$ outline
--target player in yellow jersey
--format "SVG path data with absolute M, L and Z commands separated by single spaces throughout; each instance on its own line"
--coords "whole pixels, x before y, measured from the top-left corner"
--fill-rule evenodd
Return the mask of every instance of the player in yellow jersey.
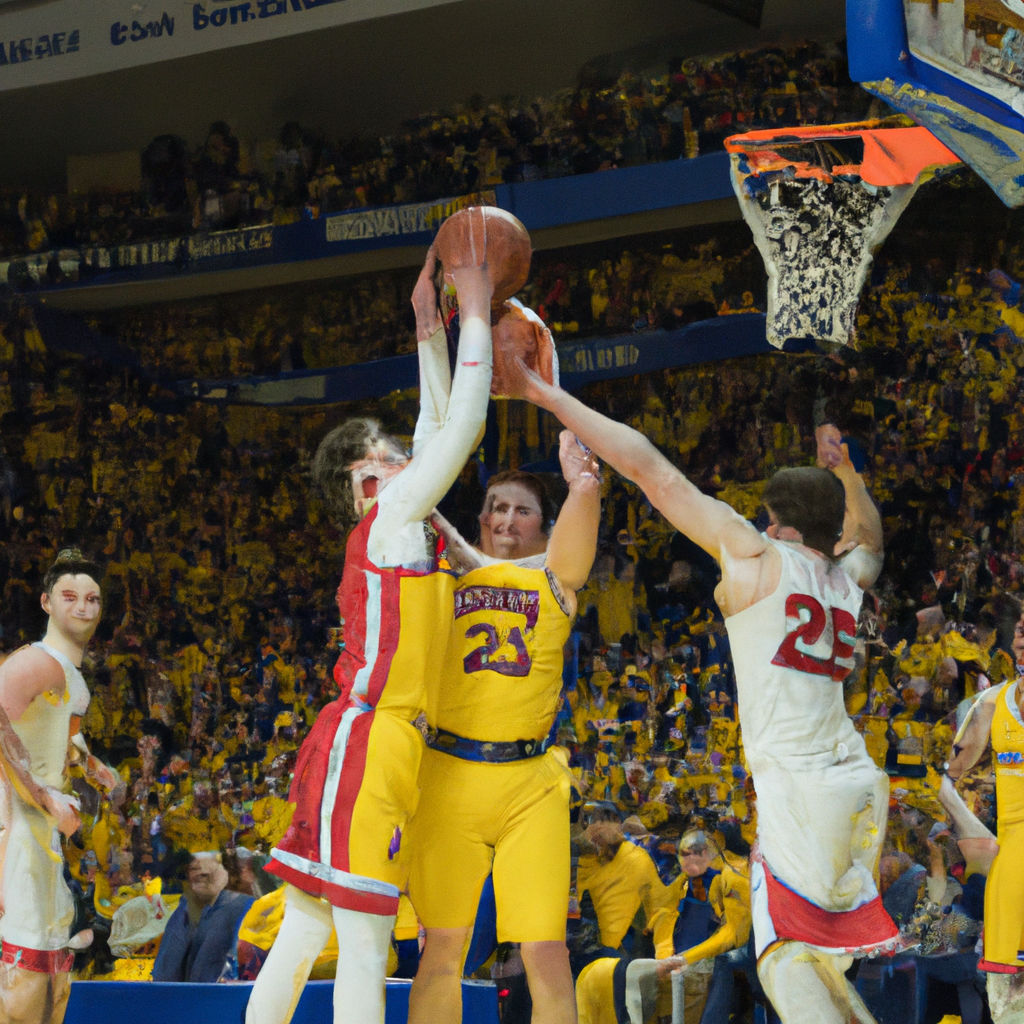
M 546 747 L 561 697 L 563 653 L 576 609 L 575 593 L 587 580 L 595 553 L 600 510 L 597 464 L 568 431 L 561 434 L 560 458 L 569 493 L 549 538 L 546 534 L 542 483 L 530 474 L 504 473 L 492 479 L 480 519 L 483 562 L 458 580 L 453 627 L 437 700 L 427 702 L 432 732 L 420 771 L 421 800 L 410 830 L 411 868 L 410 895 L 428 936 L 410 1001 L 410 1024 L 457 1024 L 461 1019 L 461 969 L 484 881 L 493 873 L 499 941 L 519 942 L 533 1002 L 533 1024 L 571 1024 L 575 1019 L 574 993 L 565 940 L 570 870 L 569 831 L 569 778 L 564 759 Z
M 954 743 L 954 755 L 948 767 L 948 778 L 954 782 L 977 763 L 990 745 L 996 780 L 998 851 L 989 871 L 985 890 L 984 953 L 977 969 L 987 972 L 987 984 L 991 1013 L 996 1024 L 1021 1024 L 1024 1020 L 1024 808 L 1024 616 L 1016 625 L 1013 647 L 1019 679 L 985 691 L 975 702 Z M 961 839 L 985 839 L 992 835 L 965 807 L 946 780 L 939 796 L 950 813 Z

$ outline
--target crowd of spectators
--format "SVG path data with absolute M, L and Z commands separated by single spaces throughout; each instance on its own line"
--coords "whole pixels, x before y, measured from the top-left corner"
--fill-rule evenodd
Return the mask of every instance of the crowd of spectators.
M 436 200 L 483 190 L 500 183 L 530 181 L 699 155 L 720 149 L 723 139 L 734 132 L 781 125 L 835 123 L 863 118 L 871 101 L 847 76 L 845 57 L 838 47 L 809 43 L 721 56 L 673 61 L 667 73 L 652 77 L 626 72 L 619 76 L 583 75 L 577 87 L 542 98 L 473 99 L 448 110 L 425 113 L 408 121 L 392 136 L 331 141 L 290 121 L 275 140 L 240 141 L 224 120 L 211 125 L 206 139 L 194 149 L 178 135 L 157 136 L 141 154 L 142 189 L 138 192 L 43 195 L 19 189 L 0 190 L 0 257 L 178 237 L 196 232 L 265 224 L 284 224 L 346 209 Z
M 105 618 L 85 669 L 94 698 L 83 727 L 96 752 L 118 767 L 128 785 L 128 803 L 118 812 L 83 786 L 83 829 L 67 844 L 68 862 L 80 891 L 82 914 L 102 934 L 117 910 L 161 881 L 166 894 L 181 887 L 194 852 L 222 852 L 231 890 L 261 896 L 272 884 L 258 865 L 290 820 L 285 795 L 297 745 L 333 689 L 330 672 L 343 541 L 326 522 L 305 476 L 310 455 L 329 426 L 348 415 L 371 412 L 398 434 L 412 434 L 415 392 L 337 408 L 296 411 L 191 402 L 172 397 L 153 380 L 174 375 L 221 376 L 344 363 L 394 354 L 413 344 L 407 302 L 415 275 L 397 272 L 203 303 L 183 303 L 98 315 L 94 324 L 138 356 L 146 375 L 47 350 L 28 304 L 0 307 L 0 509 L 7 537 L 0 551 L 0 648 L 10 651 L 39 634 L 38 582 L 57 549 L 73 541 L 107 564 Z M 755 519 L 765 479 L 775 468 L 812 461 L 814 426 L 825 419 L 839 424 L 883 511 L 887 553 L 884 574 L 866 602 L 846 702 L 874 757 L 894 777 L 884 872 L 901 925 L 937 957 L 969 951 L 973 930 L 954 885 L 962 858 L 944 836 L 937 787 L 962 700 L 1017 673 L 1009 649 L 1024 577 L 1024 442 L 1020 374 L 1024 367 L 1023 256 L 1008 234 L 987 232 L 980 195 L 955 183 L 929 186 L 932 206 L 916 223 L 908 211 L 903 244 L 882 251 L 860 307 L 857 350 L 713 362 L 587 387 L 584 400 L 641 429 L 706 490 Z M 757 808 L 744 766 L 727 638 L 712 595 L 716 566 L 655 513 L 636 488 L 609 473 L 600 551 L 590 584 L 579 595 L 576 669 L 559 719 L 558 738 L 570 751 L 582 822 L 604 808 L 651 856 L 665 884 L 677 876 L 676 840 L 694 825 L 727 836 L 733 850 L 753 840 Z M 645 330 L 763 306 L 763 270 L 741 225 L 706 231 L 539 254 L 524 299 L 550 321 L 558 337 Z M 502 403 L 496 415 L 496 464 L 546 468 L 558 428 L 549 418 L 517 403 Z M 970 244 L 944 259 L 931 258 L 946 203 L 975 226 Z M 978 816 L 992 824 L 992 772 L 984 762 L 963 782 L 963 795 Z M 446 508 L 457 522 L 472 522 L 482 491 L 474 463 Z M 83 975 L 108 976 L 117 943 L 98 942 L 78 959 Z M 595 846 L 580 834 L 580 856 Z

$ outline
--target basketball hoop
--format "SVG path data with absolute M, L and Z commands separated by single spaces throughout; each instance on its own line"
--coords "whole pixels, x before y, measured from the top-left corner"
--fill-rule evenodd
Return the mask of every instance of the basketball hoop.
M 725 147 L 731 155 L 731 179 L 745 219 L 752 231 L 768 273 L 767 338 L 777 348 L 793 337 L 844 345 L 854 340 L 857 302 L 873 257 L 920 185 L 942 169 L 960 163 L 959 158 L 923 127 L 892 127 L 893 120 L 757 131 L 725 139 Z

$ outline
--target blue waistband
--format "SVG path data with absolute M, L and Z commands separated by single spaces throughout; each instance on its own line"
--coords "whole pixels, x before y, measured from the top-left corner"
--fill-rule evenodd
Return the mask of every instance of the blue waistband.
M 427 737 L 427 745 L 433 749 L 469 761 L 492 763 L 506 763 L 524 760 L 542 755 L 551 745 L 551 737 L 540 740 L 487 741 L 469 739 L 443 729 L 433 729 Z

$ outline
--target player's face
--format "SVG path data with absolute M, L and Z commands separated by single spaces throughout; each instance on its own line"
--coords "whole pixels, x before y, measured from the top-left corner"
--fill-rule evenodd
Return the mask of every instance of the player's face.
M 546 550 L 548 539 L 543 529 L 543 515 L 540 503 L 535 494 L 524 484 L 516 482 L 507 482 L 492 487 L 487 494 L 484 512 L 480 515 L 481 531 L 481 548 L 485 554 L 502 559 L 515 559 L 541 553 Z
M 41 606 L 61 634 L 74 643 L 84 647 L 96 631 L 102 610 L 102 599 L 99 585 L 87 574 L 65 574 L 58 579 L 49 593 L 42 595 Z
M 406 455 L 382 439 L 367 449 L 364 458 L 351 464 L 353 497 L 356 513 L 360 518 L 364 516 L 381 491 L 393 477 L 405 467 L 409 461 Z
M 1012 648 L 1017 665 L 1024 664 L 1024 615 L 1018 621 L 1015 627 Z

